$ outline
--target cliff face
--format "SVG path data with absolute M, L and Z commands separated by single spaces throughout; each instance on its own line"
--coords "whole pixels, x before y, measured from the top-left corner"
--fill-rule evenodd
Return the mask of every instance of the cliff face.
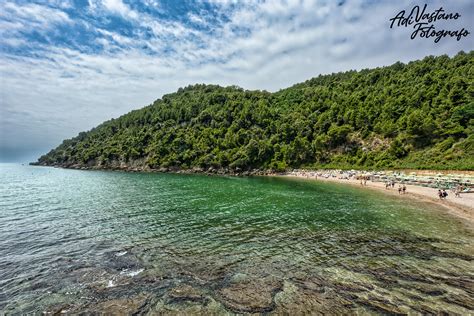
M 406 64 L 398 63 L 388 67 L 340 73 L 318 77 L 274 93 L 244 90 L 237 87 L 222 87 L 210 85 L 195 85 L 180 89 L 175 93 L 166 95 L 149 106 L 103 123 L 95 128 L 70 139 L 40 158 L 36 164 L 76 168 L 97 168 L 139 170 L 226 170 L 230 172 L 256 170 L 280 170 L 297 167 L 363 168 L 413 168 L 474 170 L 474 82 L 473 78 L 474 52 L 460 53 L 452 58 L 446 56 L 430 57 Z

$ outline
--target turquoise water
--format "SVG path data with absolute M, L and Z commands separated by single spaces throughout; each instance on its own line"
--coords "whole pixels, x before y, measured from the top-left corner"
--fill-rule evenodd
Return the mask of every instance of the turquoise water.
M 227 314 L 247 312 L 304 313 L 319 311 L 330 313 L 426 313 L 443 311 L 462 314 L 472 313 L 474 289 L 474 235 L 472 229 L 435 206 L 356 187 L 312 181 L 271 177 L 242 178 L 193 175 L 157 174 L 70 170 L 9 164 L 0 164 L 0 311 L 9 314 L 33 312 L 80 312 L 120 311 L 143 313 L 208 313 Z

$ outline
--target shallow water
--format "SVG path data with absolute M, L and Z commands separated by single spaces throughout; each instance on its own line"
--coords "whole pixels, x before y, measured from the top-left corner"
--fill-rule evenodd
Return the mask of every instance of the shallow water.
M 443 311 L 461 314 L 473 313 L 474 307 L 474 232 L 459 220 L 430 205 L 355 187 L 304 180 L 265 177 L 247 178 L 188 175 L 84 171 L 0 164 L 0 310 L 7 314 L 33 312 L 121 311 L 142 313 L 173 312 L 230 314 L 243 312 L 296 313 L 323 312 L 332 314 L 349 313 L 426 313 Z

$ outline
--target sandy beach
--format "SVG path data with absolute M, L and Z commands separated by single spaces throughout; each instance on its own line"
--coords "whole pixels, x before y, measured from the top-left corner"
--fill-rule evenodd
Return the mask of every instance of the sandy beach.
M 398 194 L 398 182 L 394 188 L 386 189 L 384 182 L 377 182 L 369 180 L 365 182 L 365 185 L 361 185 L 360 180 L 349 178 L 351 179 L 343 179 L 338 177 L 330 176 L 326 177 L 322 176 L 315 176 L 310 174 L 313 172 L 306 172 L 302 173 L 298 172 L 296 173 L 289 173 L 282 176 L 293 177 L 318 181 L 327 181 L 356 186 L 379 191 L 388 194 L 398 196 L 401 198 L 412 198 L 442 206 L 448 213 L 461 218 L 467 222 L 470 226 L 474 227 L 474 193 L 461 193 L 461 197 L 455 197 L 454 193 L 450 191 L 448 197 L 442 200 L 438 196 L 438 189 L 414 185 L 406 184 L 406 194 Z

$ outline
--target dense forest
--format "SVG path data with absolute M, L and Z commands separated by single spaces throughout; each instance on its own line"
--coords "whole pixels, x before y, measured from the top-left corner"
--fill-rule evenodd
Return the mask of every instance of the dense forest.
M 274 93 L 245 90 L 236 86 L 224 87 L 200 84 L 180 88 L 177 92 L 165 95 L 148 106 L 108 121 L 63 143 L 39 159 L 37 164 L 70 167 L 148 169 L 168 169 L 227 170 L 231 172 L 249 170 L 283 170 L 291 168 L 329 168 L 382 169 L 398 168 L 474 170 L 474 51 L 467 53 L 461 52 L 451 58 L 445 55 L 437 57 L 430 56 L 407 64 L 399 62 L 387 67 L 322 75 Z

